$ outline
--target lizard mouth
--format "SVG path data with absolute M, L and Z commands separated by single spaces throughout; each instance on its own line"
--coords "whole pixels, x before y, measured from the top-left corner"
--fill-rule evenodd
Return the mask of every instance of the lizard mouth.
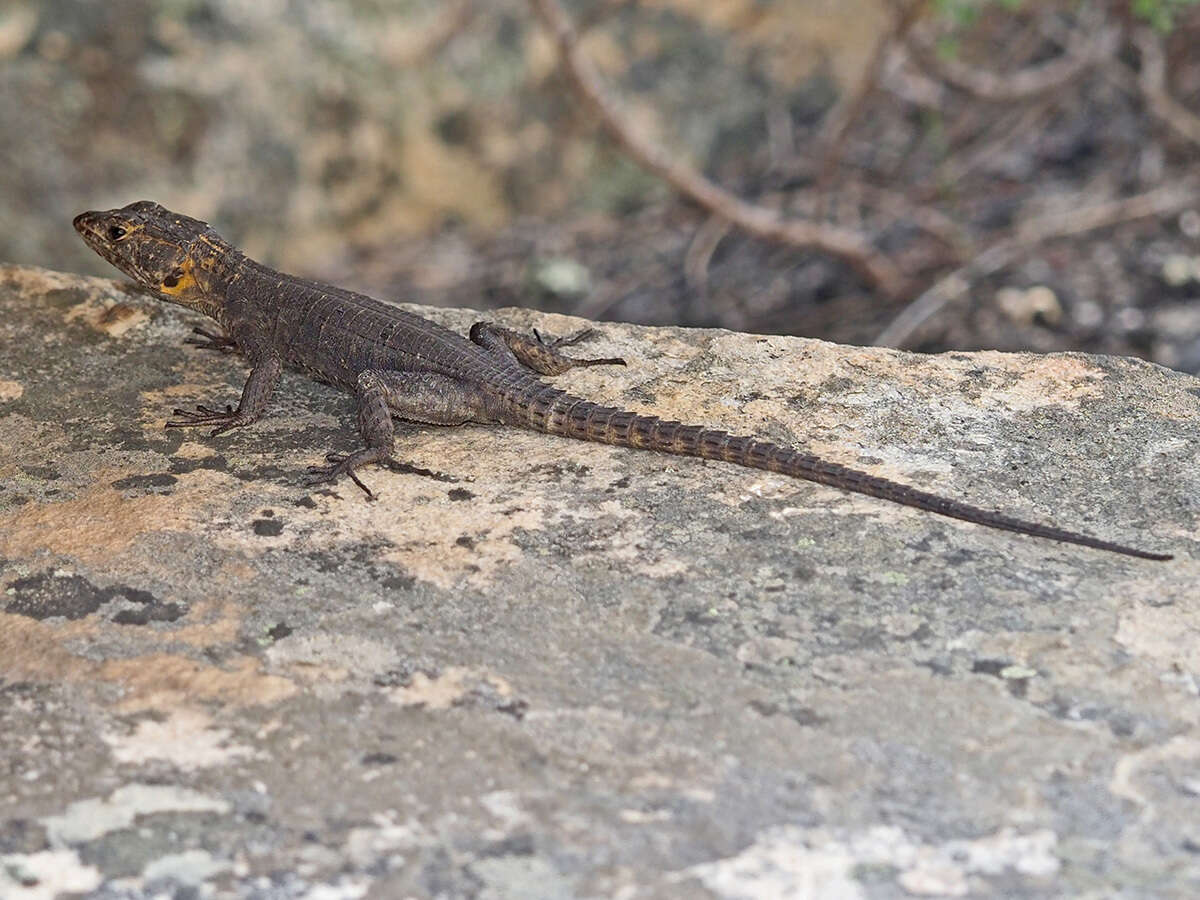
M 96 219 L 99 214 L 94 211 L 86 211 L 81 213 L 74 218 L 72 223 L 74 228 L 93 249 L 97 249 L 94 240 L 97 231 L 96 224 Z
M 75 229 L 90 247 L 111 262 L 112 258 L 109 243 L 102 239 L 101 219 L 104 214 L 98 211 L 85 211 L 74 218 L 72 224 Z
M 73 226 L 80 235 L 90 242 L 99 238 L 103 233 L 103 228 L 106 212 L 94 210 L 80 213 L 72 221 Z

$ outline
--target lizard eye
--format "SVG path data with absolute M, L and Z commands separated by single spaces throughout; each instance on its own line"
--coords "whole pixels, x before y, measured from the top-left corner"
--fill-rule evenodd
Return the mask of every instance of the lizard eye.
M 117 241 L 124 237 L 127 233 L 125 228 L 120 225 L 111 225 L 108 229 L 108 236 L 110 240 Z

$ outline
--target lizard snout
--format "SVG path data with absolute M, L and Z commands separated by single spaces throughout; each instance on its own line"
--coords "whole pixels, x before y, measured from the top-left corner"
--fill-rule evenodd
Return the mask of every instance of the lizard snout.
M 74 228 L 80 235 L 85 236 L 92 232 L 96 232 L 97 223 L 100 213 L 97 211 L 85 211 L 76 216 L 72 222 Z

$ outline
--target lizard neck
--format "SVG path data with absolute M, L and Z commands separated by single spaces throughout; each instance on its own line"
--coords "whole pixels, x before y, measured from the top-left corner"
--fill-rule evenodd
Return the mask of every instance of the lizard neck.
M 162 276 L 156 290 L 163 300 L 194 310 L 215 319 L 224 326 L 228 325 L 227 299 L 239 276 L 243 255 L 211 231 L 195 237 L 186 248 L 181 262 Z
M 242 253 L 215 235 L 204 235 L 193 247 L 185 268 L 192 287 L 180 296 L 167 295 L 167 299 L 193 309 L 218 321 L 225 327 L 231 325 L 227 301 L 243 274 L 244 267 L 248 260 Z

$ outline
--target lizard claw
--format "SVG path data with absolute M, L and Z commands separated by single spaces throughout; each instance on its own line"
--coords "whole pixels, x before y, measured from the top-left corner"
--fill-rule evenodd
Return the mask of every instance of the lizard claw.
M 565 335 L 549 341 L 544 341 L 541 335 L 534 331 L 539 341 L 552 350 L 556 350 L 561 347 L 571 346 L 590 339 L 596 334 L 596 329 L 588 327 L 569 335 Z M 626 361 L 621 358 L 602 358 L 598 359 L 575 359 L 571 361 L 574 366 L 615 365 L 626 366 Z
M 235 352 L 237 348 L 236 341 L 231 337 L 199 327 L 195 327 L 192 332 L 201 338 L 189 337 L 184 339 L 185 344 L 197 346 L 202 349 L 211 349 L 227 354 Z
M 213 425 L 217 426 L 209 433 L 209 437 L 214 437 L 231 429 L 251 424 L 250 420 L 244 418 L 227 403 L 223 412 L 204 405 L 198 405 L 195 412 L 177 408 L 173 410 L 173 414 L 179 418 L 170 420 L 165 423 L 165 428 L 177 428 Z
M 556 349 L 560 347 L 571 346 L 579 343 L 588 339 L 595 334 L 595 329 L 589 327 L 581 330 L 570 335 L 566 335 L 547 340 L 543 336 L 537 329 L 533 329 L 534 335 L 538 342 L 552 349 Z
M 310 486 L 335 482 L 342 475 L 348 476 L 366 495 L 368 499 L 374 499 L 375 495 L 359 478 L 355 472 L 356 454 L 348 455 L 331 452 L 326 455 L 327 465 L 314 465 L 308 467 L 305 483 Z
M 559 348 L 575 345 L 589 339 L 596 334 L 596 329 L 588 327 L 574 333 L 547 340 L 537 329 L 533 329 L 533 333 L 538 343 L 556 355 Z M 625 360 L 621 358 L 580 359 L 561 357 L 561 363 L 564 368 L 604 365 L 615 365 L 626 366 Z
M 180 416 L 189 421 L 183 422 L 168 422 L 168 427 L 182 427 L 187 425 L 206 424 L 212 424 L 207 420 L 215 418 L 226 418 L 236 415 L 231 405 L 227 404 L 223 412 L 204 405 L 198 405 L 195 412 L 177 408 L 173 409 L 173 415 Z M 198 421 L 203 419 L 207 421 Z

